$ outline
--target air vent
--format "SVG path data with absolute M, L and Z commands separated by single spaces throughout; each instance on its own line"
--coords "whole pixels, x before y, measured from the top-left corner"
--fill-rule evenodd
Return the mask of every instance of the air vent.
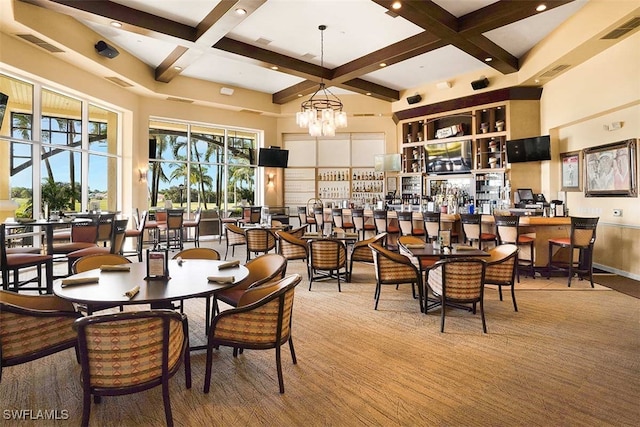
M 64 53 L 64 51 L 53 45 L 33 35 L 29 34 L 17 34 L 18 37 L 28 42 L 36 45 L 41 48 L 42 48 L 52 53 Z
M 242 113 L 245 113 L 261 115 L 263 113 L 255 110 L 243 109 L 239 111 Z
M 565 70 L 570 67 L 570 65 L 564 64 L 563 65 L 559 65 L 551 69 L 540 75 L 541 78 L 546 78 L 555 76 L 559 73 Z
M 385 13 L 391 17 L 393 18 L 397 18 L 399 15 L 396 13 L 390 10 L 387 10 Z
M 194 102 L 195 101 L 187 99 L 171 97 L 167 97 L 167 100 L 172 101 L 184 103 L 188 103 L 190 104 Z
M 124 88 L 133 87 L 133 85 L 117 77 L 105 77 L 105 79 L 119 86 Z
M 640 26 L 640 17 L 634 17 L 629 21 L 613 30 L 600 39 L 617 39 L 621 37 L 631 31 Z
M 300 57 L 306 60 L 311 60 L 315 58 L 316 56 L 316 55 L 309 53 L 307 53 Z
M 255 43 L 262 45 L 267 45 L 271 43 L 273 41 L 268 39 L 261 37 L 255 41 L 257 42 Z
M 373 117 L 376 115 L 373 113 L 355 113 L 354 112 L 353 117 Z

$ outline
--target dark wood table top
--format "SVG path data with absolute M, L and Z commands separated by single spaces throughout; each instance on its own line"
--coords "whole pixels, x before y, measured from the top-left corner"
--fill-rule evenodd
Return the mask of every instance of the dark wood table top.
M 487 257 L 491 255 L 487 252 L 476 248 L 471 249 L 469 246 L 461 245 L 453 245 L 453 248 L 447 252 L 435 249 L 431 243 L 426 243 L 420 246 L 410 245 L 404 245 L 404 248 L 414 256 L 418 258 L 425 257 L 434 258 L 438 257 L 439 258 L 474 257 Z
M 104 305 L 149 304 L 210 295 L 216 292 L 230 287 L 247 277 L 249 273 L 248 269 L 242 265 L 221 270 L 216 267 L 226 261 L 221 261 L 188 259 L 183 261 L 181 266 L 174 260 L 169 260 L 169 280 L 146 280 L 146 262 L 138 262 L 124 265 L 130 266 L 130 271 L 103 271 L 96 269 L 74 275 L 68 278 L 99 277 L 99 282 L 62 287 L 62 280 L 54 281 L 53 290 L 54 294 L 69 301 L 90 305 Z M 234 284 L 224 284 L 208 281 L 209 276 L 225 277 L 234 276 Z M 139 293 L 130 299 L 124 294 L 136 286 L 140 287 Z

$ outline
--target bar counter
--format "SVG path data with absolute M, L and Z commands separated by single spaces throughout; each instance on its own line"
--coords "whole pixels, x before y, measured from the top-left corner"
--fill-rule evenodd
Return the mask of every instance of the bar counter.
M 535 252 L 534 264 L 536 268 L 546 267 L 548 260 L 548 241 L 550 238 L 565 237 L 570 237 L 571 221 L 570 217 L 520 216 L 521 234 L 530 234 L 533 238 L 535 234 L 534 250 Z M 460 231 L 459 226 L 460 214 L 448 214 L 442 213 L 441 220 L 445 229 L 452 228 Z M 486 224 L 490 227 L 482 228 L 486 231 L 495 231 L 494 222 L 494 217 L 491 215 L 482 215 L 482 224 Z M 332 208 L 324 208 L 325 221 L 331 221 Z M 373 222 L 373 210 L 365 210 L 364 214 L 367 221 Z M 415 221 L 423 222 L 422 212 L 413 212 L 413 217 Z M 392 220 L 396 220 L 397 216 L 395 211 L 388 211 L 388 218 Z M 342 210 L 344 216 L 351 216 L 351 210 L 346 208 Z M 508 211 L 503 214 L 509 215 Z

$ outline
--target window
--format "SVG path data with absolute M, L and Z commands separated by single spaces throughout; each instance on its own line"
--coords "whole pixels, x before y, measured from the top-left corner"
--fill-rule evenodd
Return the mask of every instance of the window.
M 17 217 L 39 217 L 46 203 L 51 210 L 82 210 L 87 208 L 90 201 L 99 201 L 101 210 L 117 210 L 120 160 L 118 134 L 119 114 L 85 100 L 80 99 L 5 75 L 0 74 L 0 91 L 8 95 L 7 114 L 10 118 L 10 125 L 5 121 L 0 137 L 0 176 L 9 182 L 11 198 L 20 205 L 16 212 Z M 41 99 L 41 111 L 33 111 L 33 101 L 36 97 Z
M 157 120 L 151 120 L 149 128 L 150 158 L 148 183 L 151 207 L 163 207 L 171 200 L 171 205 L 185 207 L 190 210 L 200 207 L 207 209 L 219 208 L 223 210 L 233 209 L 241 203 L 256 204 L 256 192 L 258 132 L 244 130 L 237 130 L 199 124 L 181 123 Z

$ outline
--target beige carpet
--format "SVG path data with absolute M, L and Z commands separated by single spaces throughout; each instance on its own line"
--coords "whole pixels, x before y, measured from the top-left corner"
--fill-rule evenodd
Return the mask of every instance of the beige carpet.
M 171 395 L 175 424 L 181 426 L 525 426 L 635 426 L 640 415 L 640 378 L 637 371 L 640 364 L 640 300 L 603 288 L 591 289 L 587 281 L 578 282 L 569 289 L 561 278 L 525 280 L 517 288 L 519 312 L 514 312 L 508 292 L 501 303 L 495 290 L 487 290 L 485 299 L 488 333 L 483 335 L 479 316 L 460 310 L 448 309 L 445 334 L 439 332 L 440 310 L 421 315 L 408 285 L 397 290 L 392 285 L 383 288 L 378 311 L 373 310 L 373 268 L 357 263 L 353 283 L 345 284 L 339 294 L 335 282 L 315 283 L 310 293 L 306 278 L 296 290 L 293 327 L 298 365 L 292 365 L 288 348 L 283 347 L 285 394 L 279 395 L 273 351 L 247 351 L 235 360 L 227 347 L 214 352 L 212 390 L 207 396 L 202 392 L 205 364 L 205 352 L 192 353 L 193 389 L 185 390 L 182 369 L 171 381 Z M 2 426 L 78 425 L 82 410 L 79 372 L 72 349 L 40 360 L 5 369 L 0 387 L 1 410 L 67 410 L 69 421 L 26 421 L 2 420 Z M 159 388 L 134 395 L 106 398 L 98 405 L 92 405 L 91 426 L 157 426 L 165 424 Z M 203 301 L 193 299 L 186 304 L 194 343 L 203 342 Z M 306 272 L 303 262 L 295 261 L 289 264 L 289 272 Z M 244 261 L 244 253 L 236 251 L 236 257 Z

